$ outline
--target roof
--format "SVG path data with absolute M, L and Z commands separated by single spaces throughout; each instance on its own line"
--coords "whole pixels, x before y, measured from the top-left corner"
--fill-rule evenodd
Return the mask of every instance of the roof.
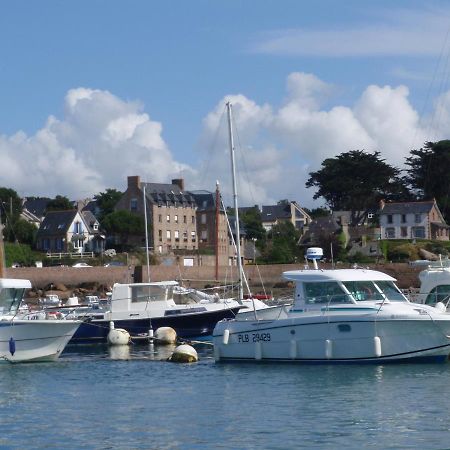
M 186 191 L 181 191 L 179 186 L 176 184 L 152 183 L 141 183 L 141 188 L 145 187 L 146 196 L 152 203 L 160 205 L 181 206 L 196 206 L 195 200 L 191 193 Z
M 338 281 L 346 282 L 349 281 L 380 281 L 384 280 L 389 281 L 397 281 L 392 277 L 382 272 L 365 269 L 348 269 L 322 270 L 307 269 L 303 270 L 288 271 L 283 273 L 283 277 L 288 280 L 299 282 L 315 282 Z
M 429 213 L 435 204 L 435 201 L 423 201 L 421 202 L 393 202 L 385 203 L 384 207 L 381 209 L 380 214 L 396 214 L 419 213 Z
M 199 190 L 195 191 L 189 191 L 188 194 L 192 195 L 197 205 L 197 211 L 215 210 L 216 206 L 216 193 L 204 190 Z M 223 212 L 223 208 L 221 204 L 220 209 Z
M 273 205 L 263 205 L 261 215 L 262 222 L 270 222 L 274 221 L 278 219 L 291 219 L 291 207 L 289 203 L 283 203 L 285 204 Z
M 42 197 L 44 198 L 25 199 L 25 201 L 23 205 L 23 208 L 27 210 L 37 217 L 39 218 L 44 217 L 47 205 L 51 200 L 52 199 L 48 198 Z
M 82 210 L 81 214 L 84 220 L 90 234 L 94 234 L 99 233 L 99 229 L 95 230 L 94 230 L 93 226 L 97 223 L 99 226 L 99 222 L 91 211 L 87 210 Z
M 67 232 L 76 215 L 79 212 L 76 210 L 65 210 L 61 211 L 51 211 L 47 213 L 38 231 L 38 236 L 55 235 L 55 234 L 59 235 Z

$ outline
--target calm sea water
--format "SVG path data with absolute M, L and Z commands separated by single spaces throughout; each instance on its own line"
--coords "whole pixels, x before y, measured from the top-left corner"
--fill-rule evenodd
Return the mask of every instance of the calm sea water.
M 200 362 L 192 365 L 175 364 L 160 360 L 168 356 L 172 349 L 155 350 L 146 344 L 126 349 L 109 349 L 105 346 L 73 346 L 68 348 L 58 362 L 0 366 L 0 405 L 1 423 L 0 448 L 109 449 L 222 449 L 380 448 L 450 448 L 450 364 L 434 365 L 413 364 L 389 366 L 214 364 L 210 347 L 198 347 Z

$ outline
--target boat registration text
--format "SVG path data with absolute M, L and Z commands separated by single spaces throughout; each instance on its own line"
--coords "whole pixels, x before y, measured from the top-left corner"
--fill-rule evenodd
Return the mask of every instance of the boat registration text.
M 271 341 L 271 337 L 270 333 L 249 333 L 251 334 L 243 333 L 239 333 L 238 336 L 238 343 L 258 342 L 262 341 L 266 342 Z

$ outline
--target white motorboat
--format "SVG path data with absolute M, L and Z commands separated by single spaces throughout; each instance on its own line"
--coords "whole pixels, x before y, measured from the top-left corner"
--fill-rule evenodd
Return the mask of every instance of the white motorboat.
M 447 259 L 436 262 L 430 262 L 427 268 L 419 273 L 419 279 L 421 284 L 419 293 L 417 297 L 418 302 L 434 306 L 439 303 L 443 304 L 445 308 L 449 308 L 450 298 L 450 261 Z
M 43 312 L 29 312 L 19 307 L 23 299 L 25 290 L 31 288 L 31 282 L 26 280 L 0 278 L 0 360 L 11 362 L 50 361 L 55 360 L 59 357 L 81 323 L 80 321 L 60 318 L 55 314 Z
M 174 281 L 161 282 L 114 284 L 110 301 L 106 308 L 76 307 L 71 314 L 72 317 L 78 317 L 84 321 L 73 337 L 72 342 L 106 342 L 110 327 L 110 321 L 117 328 L 125 329 L 132 337 L 146 334 L 161 327 L 172 327 L 180 338 L 199 338 L 210 337 L 213 329 L 217 322 L 225 318 L 233 318 L 242 307 L 238 302 L 231 300 L 220 302 L 202 301 L 197 298 L 184 296 L 180 299 L 180 288 L 178 282 Z M 178 294 L 174 296 L 174 289 Z
M 445 361 L 450 351 L 450 316 L 444 308 L 412 303 L 401 293 L 392 277 L 379 271 L 360 269 L 319 270 L 314 260 L 315 268 L 285 272 L 283 277 L 295 283 L 294 304 L 277 317 L 270 319 L 248 321 L 236 320 L 225 320 L 218 323 L 213 332 L 214 351 L 216 361 L 250 361 L 333 362 L 371 362 L 380 363 L 406 361 Z M 309 249 L 309 254 L 313 260 L 320 258 L 319 249 Z

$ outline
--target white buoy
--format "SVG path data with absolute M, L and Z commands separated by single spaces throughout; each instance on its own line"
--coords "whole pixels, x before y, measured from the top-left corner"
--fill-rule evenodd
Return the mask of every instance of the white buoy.
M 190 363 L 198 361 L 198 355 L 195 349 L 191 346 L 187 344 L 183 344 L 176 347 L 173 352 L 169 360 L 173 362 Z
M 331 359 L 332 355 L 332 340 L 328 339 L 325 342 L 325 355 L 327 359 Z
M 259 341 L 255 343 L 255 360 L 261 360 L 262 358 L 262 346 L 260 341 Z
M 177 337 L 176 333 L 174 329 L 170 327 L 161 327 L 156 330 L 155 335 L 156 343 L 163 344 L 172 344 L 176 343 Z
M 295 359 L 297 356 L 297 341 L 293 339 L 290 342 L 289 354 L 291 359 Z
M 128 332 L 124 329 L 116 328 L 115 329 L 114 322 L 110 321 L 110 330 L 107 337 L 107 340 L 110 345 L 128 345 L 130 341 L 130 336 Z
M 381 357 L 382 352 L 381 349 L 381 341 L 380 337 L 376 336 L 374 338 L 374 352 L 376 357 Z
M 229 329 L 225 329 L 223 335 L 223 344 L 226 345 L 227 345 L 229 341 L 229 337 L 230 333 Z

